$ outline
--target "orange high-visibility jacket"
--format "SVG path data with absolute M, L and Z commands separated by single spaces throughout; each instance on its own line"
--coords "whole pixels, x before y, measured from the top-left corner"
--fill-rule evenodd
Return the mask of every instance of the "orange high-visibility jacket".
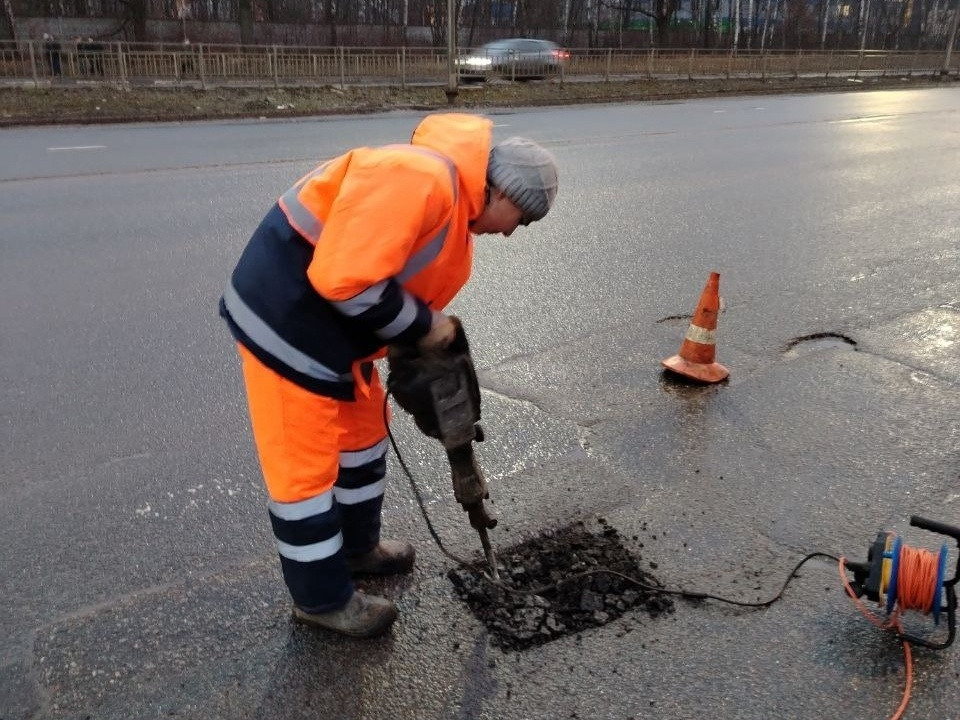
M 355 362 L 379 356 L 386 344 L 414 342 L 428 332 L 433 310 L 443 309 L 469 279 L 472 261 L 472 238 L 467 224 L 484 210 L 487 164 L 493 124 L 485 118 L 464 114 L 436 114 L 422 120 L 409 144 L 354 149 L 321 165 L 284 194 L 255 231 L 233 273 L 219 307 L 235 338 L 268 367 L 309 390 L 338 399 L 353 399 Z

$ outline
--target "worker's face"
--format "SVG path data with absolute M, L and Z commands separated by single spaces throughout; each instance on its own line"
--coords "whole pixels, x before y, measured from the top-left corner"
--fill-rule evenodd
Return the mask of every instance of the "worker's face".
M 522 221 L 523 213 L 502 191 L 492 187 L 489 201 L 484 210 L 470 225 L 471 231 L 476 234 L 493 234 L 500 233 L 508 238 Z

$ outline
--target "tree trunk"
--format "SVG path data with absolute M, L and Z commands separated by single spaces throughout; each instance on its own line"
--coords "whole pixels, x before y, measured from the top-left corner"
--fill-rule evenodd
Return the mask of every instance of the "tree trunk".
M 913 8 L 910 19 L 910 27 L 909 32 L 912 39 L 914 48 L 918 49 L 922 49 L 926 16 L 928 10 L 927 5 L 923 0 L 913 0 Z
M 945 78 L 949 76 L 951 65 L 951 56 L 956 39 L 958 30 L 958 25 L 960 25 L 960 3 L 954 10 L 951 24 L 947 39 L 944 60 L 940 75 Z
M 822 0 L 823 3 L 822 8 L 822 12 L 820 15 L 820 40 L 819 47 L 821 51 L 825 50 L 826 38 L 828 33 L 829 17 L 829 0 Z
M 480 19 L 480 3 L 474 1 L 470 22 L 466 45 L 471 48 L 474 46 L 474 33 L 477 25 Z
M 768 27 L 771 21 L 771 0 L 766 0 L 764 14 L 764 20 L 762 30 L 760 48 L 761 52 L 766 49 L 766 42 L 768 34 Z
M 712 0 L 705 0 L 704 5 L 703 43 L 703 48 L 708 50 L 711 46 L 711 33 L 713 21 L 712 10 Z
M 447 25 L 447 4 L 445 0 L 433 0 L 426 6 L 430 12 L 429 23 L 433 45 L 435 48 L 442 48 L 447 46 L 447 35 L 446 31 Z
M 741 27 L 740 8 L 740 0 L 732 0 L 732 16 L 733 14 L 732 22 L 733 26 L 732 47 L 733 49 L 737 49 L 739 44 L 740 31 Z
M 671 0 L 656 0 L 655 7 L 655 19 L 657 27 L 658 46 L 662 48 L 667 48 L 671 46 L 671 21 L 674 13 L 675 7 Z
M 15 22 L 12 4 L 12 0 L 4 0 L 4 12 L 0 20 L 0 39 L 9 40 L 16 40 Z
M 254 39 L 254 18 L 252 4 L 252 0 L 239 0 L 238 9 L 238 16 L 241 44 L 247 45 L 253 43 Z
M 656 18 L 658 46 L 662 48 L 666 48 L 670 47 L 670 17 L 658 14 Z
M 324 14 L 329 30 L 329 45 L 336 47 L 338 44 L 338 23 L 337 10 L 338 6 L 335 0 L 325 0 L 324 5 Z
M 125 14 L 132 24 L 134 41 L 142 42 L 150 39 L 147 34 L 148 0 L 120 0 L 127 10 Z

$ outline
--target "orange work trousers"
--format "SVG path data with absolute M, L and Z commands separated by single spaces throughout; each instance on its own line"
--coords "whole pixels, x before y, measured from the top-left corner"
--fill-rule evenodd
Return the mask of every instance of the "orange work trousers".
M 357 388 L 355 401 L 343 401 L 318 395 L 297 385 L 267 367 L 243 346 L 239 345 L 253 434 L 270 502 L 268 507 L 285 580 L 296 604 L 309 612 L 323 612 L 343 605 L 354 591 L 345 557 L 366 553 L 379 542 L 380 519 L 385 481 L 387 439 L 384 390 L 374 365 L 369 364 L 369 381 L 356 369 Z

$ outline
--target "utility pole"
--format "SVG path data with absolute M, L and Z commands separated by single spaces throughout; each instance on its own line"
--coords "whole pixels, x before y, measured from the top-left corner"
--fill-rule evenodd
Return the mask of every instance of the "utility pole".
M 949 74 L 952 50 L 955 43 L 958 29 L 958 21 L 960 21 L 960 1 L 954 10 L 951 27 L 948 37 L 945 54 L 944 63 L 940 75 L 942 79 L 946 79 Z

